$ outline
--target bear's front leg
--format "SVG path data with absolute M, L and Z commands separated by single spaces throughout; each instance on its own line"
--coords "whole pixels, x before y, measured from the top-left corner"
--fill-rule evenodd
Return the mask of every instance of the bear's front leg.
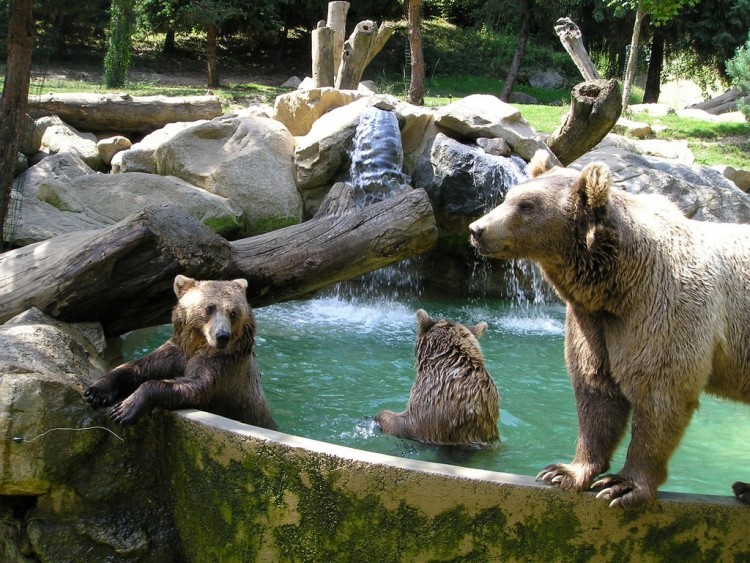
M 109 406 L 133 393 L 144 381 L 151 379 L 160 379 L 179 376 L 184 372 L 186 363 L 183 353 L 170 340 L 146 356 L 138 360 L 126 363 L 119 366 L 103 376 L 84 391 L 84 398 L 95 408 Z
M 631 431 L 631 439 L 624 466 L 619 473 L 604 476 L 592 485 L 592 489 L 600 490 L 596 497 L 610 500 L 610 507 L 619 506 L 633 508 L 653 502 L 657 498 L 658 488 L 666 479 L 668 460 L 678 445 L 694 411 L 698 404 L 697 396 L 692 400 L 678 400 L 674 397 L 661 396 L 659 397 L 641 397 L 642 402 L 634 407 Z
M 577 314 L 569 305 L 566 317 L 566 358 L 577 406 L 579 426 L 575 457 L 570 464 L 552 464 L 547 466 L 537 475 L 537 479 L 564 489 L 581 491 L 587 489 L 596 476 L 608 469 L 612 455 L 625 432 L 630 405 L 610 373 L 606 351 L 600 329 L 594 318 L 584 314 Z
M 145 382 L 140 386 L 128 397 L 114 406 L 110 414 L 111 419 L 116 423 L 122 425 L 130 425 L 134 423 L 144 414 L 156 407 L 171 409 L 198 407 L 200 403 L 200 398 L 205 395 L 203 382 L 197 379 L 183 377 L 170 380 L 150 380 Z

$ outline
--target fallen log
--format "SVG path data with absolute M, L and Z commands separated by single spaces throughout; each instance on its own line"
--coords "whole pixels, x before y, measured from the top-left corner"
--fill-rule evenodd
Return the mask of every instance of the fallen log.
M 744 96 L 739 88 L 733 88 L 724 93 L 708 100 L 691 105 L 689 109 L 699 109 L 707 112 L 713 115 L 718 115 L 729 112 L 737 111 L 738 107 L 738 101 L 743 100 L 746 104 L 750 104 L 750 96 Z
M 331 214 L 322 214 L 304 223 L 230 243 L 184 213 L 180 208 L 169 206 L 149 207 L 106 229 L 69 234 L 0 254 L 0 324 L 32 306 L 66 322 L 100 321 L 107 336 L 115 336 L 136 329 L 168 322 L 175 299 L 171 289 L 174 276 L 178 273 L 201 279 L 229 279 L 245 276 L 249 282 L 248 296 L 252 305 L 259 306 L 306 296 L 325 286 L 381 267 L 427 250 L 436 242 L 437 234 L 433 212 L 427 194 L 422 190 L 410 190 L 402 195 L 359 209 L 341 209 Z
M 174 122 L 189 122 L 204 119 L 212 119 L 223 114 L 219 98 L 213 95 L 176 97 L 170 96 L 155 96 L 133 97 L 128 94 L 101 94 L 73 93 L 71 94 L 50 94 L 38 96 L 30 96 L 27 111 L 34 118 L 51 115 L 58 115 L 66 124 L 85 131 L 135 133 L 147 133 Z
M 571 94 L 571 108 L 567 115 L 563 124 L 547 138 L 546 144 L 565 167 L 590 150 L 602 140 L 617 122 L 622 112 L 622 103 L 618 85 L 615 79 L 599 80 L 583 82 L 574 87 Z

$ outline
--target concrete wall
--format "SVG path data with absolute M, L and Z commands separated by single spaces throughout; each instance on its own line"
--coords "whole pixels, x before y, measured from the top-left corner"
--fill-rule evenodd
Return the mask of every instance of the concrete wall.
M 259 429 L 199 411 L 182 411 L 164 416 L 164 454 L 173 512 L 184 553 L 193 562 L 304 561 L 318 562 L 489 561 L 692 561 L 729 562 L 750 561 L 750 509 L 729 497 L 663 494 L 656 505 L 636 512 L 610 508 L 591 494 L 566 493 L 534 482 L 534 478 L 396 458 Z

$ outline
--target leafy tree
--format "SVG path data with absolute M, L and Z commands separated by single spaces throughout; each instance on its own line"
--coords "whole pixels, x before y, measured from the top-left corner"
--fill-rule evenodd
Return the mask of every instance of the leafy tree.
M 739 47 L 734 57 L 727 62 L 726 68 L 727 72 L 732 79 L 733 85 L 738 88 L 745 94 L 750 94 L 750 33 L 749 31 L 747 41 L 744 46 Z M 744 114 L 749 122 L 750 120 L 750 105 L 741 101 L 737 103 L 739 108 Z
M 112 0 L 109 31 L 108 49 L 104 59 L 105 75 L 105 85 L 110 88 L 123 86 L 126 80 L 132 51 L 132 36 L 135 20 L 135 0 Z
M 645 17 L 650 15 L 653 25 L 658 26 L 664 24 L 677 15 L 683 6 L 696 4 L 698 0 L 612 0 L 612 3 L 635 9 L 635 19 L 630 47 L 630 51 L 623 88 L 623 111 L 627 108 L 636 70 L 636 63 L 640 41 L 641 28 Z

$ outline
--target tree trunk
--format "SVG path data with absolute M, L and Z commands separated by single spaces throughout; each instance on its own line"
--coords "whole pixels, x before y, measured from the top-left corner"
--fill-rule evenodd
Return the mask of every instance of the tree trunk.
M 0 172 L 0 251 L 4 245 L 12 185 L 22 130 L 26 122 L 25 115 L 28 98 L 33 40 L 33 0 L 10 0 L 7 45 L 7 63 L 3 90 L 0 102 Z
M 327 285 L 362 274 L 427 250 L 436 242 L 437 234 L 431 203 L 425 191 L 419 189 L 358 209 L 322 214 L 304 223 L 230 243 L 176 207 L 166 206 L 149 207 L 106 229 L 66 234 L 0 255 L 0 323 L 33 306 L 63 321 L 100 321 L 109 337 L 132 330 L 168 322 L 174 301 L 172 282 L 177 273 L 201 279 L 230 279 L 244 276 L 250 283 L 248 297 L 254 307 L 306 296 Z
M 169 123 L 196 121 L 202 119 L 212 119 L 223 114 L 219 99 L 215 96 L 191 96 L 183 97 L 161 96 L 134 97 L 116 94 L 73 93 L 71 94 L 53 94 L 29 97 L 27 112 L 34 118 L 50 115 L 57 115 L 67 124 L 85 131 L 115 131 L 127 133 L 144 133 L 154 131 Z
M 335 83 L 334 58 L 334 32 L 330 27 L 319 27 L 312 32 L 312 71 L 313 85 L 316 87 L 333 87 Z
M 328 9 L 326 26 L 334 30 L 333 52 L 333 67 L 336 72 L 340 68 L 343 46 L 346 35 L 346 19 L 350 3 L 345 1 L 332 1 L 328 3 Z
M 175 31 L 171 23 L 169 23 L 165 35 L 164 44 L 162 49 L 164 54 L 172 54 L 176 52 L 175 43 Z
M 360 80 L 370 53 L 377 36 L 377 30 L 372 20 L 361 21 L 344 44 L 342 51 L 341 61 L 336 78 L 335 85 L 337 89 L 357 89 Z
M 414 105 L 420 106 L 424 105 L 424 91 L 425 69 L 422 40 L 421 25 L 421 0 L 409 0 L 408 13 L 408 31 L 410 54 L 411 58 L 410 67 L 410 82 L 408 94 L 408 102 Z
M 643 100 L 643 103 L 657 103 L 660 95 L 660 82 L 664 53 L 664 36 L 659 27 L 655 27 L 653 34 L 651 51 Z
M 583 43 L 581 33 L 579 27 L 569 18 L 565 17 L 557 20 L 555 27 L 555 31 L 564 47 L 579 70 L 585 81 L 589 81 L 598 80 L 600 77 L 596 68 L 592 62 Z
M 640 35 L 644 13 L 642 5 L 642 1 L 639 0 L 637 7 L 632 37 L 631 39 L 630 52 L 627 64 L 626 73 L 624 81 L 622 99 L 622 111 L 626 110 L 629 104 L 629 99 L 636 72 L 638 51 L 639 47 Z
M 220 87 L 220 83 L 217 66 L 217 25 L 212 23 L 207 25 L 206 55 L 207 63 L 207 86 L 210 88 L 216 88 Z
M 566 166 L 590 150 L 603 139 L 616 123 L 621 114 L 622 108 L 617 80 L 613 79 L 608 81 L 602 80 L 584 82 L 577 85 L 572 91 L 571 107 L 564 124 L 548 137 L 546 143 L 564 166 Z
M 520 0 L 521 16 L 518 40 L 512 61 L 507 75 L 505 79 L 501 93 L 499 97 L 503 102 L 508 102 L 516 82 L 523 58 L 529 34 L 533 7 L 533 0 Z

